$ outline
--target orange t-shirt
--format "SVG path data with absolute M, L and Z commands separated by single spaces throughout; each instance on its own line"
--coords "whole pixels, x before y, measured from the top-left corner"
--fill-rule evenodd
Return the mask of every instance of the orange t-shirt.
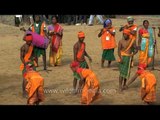
M 101 37 L 102 47 L 102 49 L 112 49 L 116 47 L 116 45 L 115 36 L 111 35 L 108 31 L 107 32 L 105 27 L 103 30 L 103 33 Z M 115 32 L 115 29 L 116 28 L 112 27 L 109 29 L 111 32 Z

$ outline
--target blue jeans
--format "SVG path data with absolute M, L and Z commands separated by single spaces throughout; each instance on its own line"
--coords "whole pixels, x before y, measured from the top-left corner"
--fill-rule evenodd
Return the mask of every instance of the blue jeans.
M 104 21 L 102 15 L 96 15 L 97 19 L 98 18 L 101 23 L 102 25 Z M 90 15 L 89 22 L 89 24 L 93 24 L 93 20 L 95 16 L 95 15 Z

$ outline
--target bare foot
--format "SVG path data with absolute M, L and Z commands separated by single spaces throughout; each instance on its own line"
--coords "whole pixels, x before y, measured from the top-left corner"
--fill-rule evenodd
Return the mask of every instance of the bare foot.
M 80 101 L 81 105 L 87 105 L 87 103 L 81 101 L 81 103 Z
M 77 92 L 75 88 L 72 92 L 73 95 L 76 95 L 77 93 Z
M 132 62 L 131 64 L 131 68 L 133 68 L 134 67 L 134 63 Z
M 128 86 L 126 84 L 124 87 L 123 85 L 123 90 L 127 90 L 128 88 Z
M 101 68 L 104 68 L 104 65 L 101 65 Z
M 78 88 L 77 91 L 78 94 L 81 94 L 82 93 L 82 89 Z
M 94 100 L 94 102 L 100 100 L 98 99 L 102 98 L 102 95 L 99 93 L 97 94 L 93 97 L 92 103 Z
M 39 105 L 39 104 L 38 100 L 36 103 L 35 101 L 35 105 Z
M 118 93 L 122 94 L 123 93 L 123 89 L 121 88 L 119 88 Z
M 150 103 L 148 102 L 143 101 L 143 104 L 146 105 L 150 105 Z
M 27 98 L 27 93 L 24 92 L 22 96 L 23 98 Z
M 53 67 L 53 65 L 49 64 L 49 67 Z

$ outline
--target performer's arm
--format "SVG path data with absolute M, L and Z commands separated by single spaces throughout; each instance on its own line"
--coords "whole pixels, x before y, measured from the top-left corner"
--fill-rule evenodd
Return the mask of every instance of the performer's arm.
M 138 48 L 136 44 L 136 41 L 134 41 L 133 45 L 134 51 L 133 56 L 138 52 Z
M 77 45 L 76 43 L 73 48 L 73 53 L 74 51 L 73 55 L 74 53 L 74 61 L 77 61 L 77 54 L 78 50 Z
M 63 30 L 58 31 L 60 32 L 54 32 L 54 34 L 60 37 L 64 36 L 63 35 Z
M 23 64 L 25 64 L 24 55 L 25 57 L 25 50 L 23 45 L 20 50 L 20 58 Z
M 136 31 L 134 30 L 130 32 L 132 35 L 136 35 Z
M 62 37 L 63 35 L 63 33 L 61 32 L 55 32 L 56 35 Z
M 107 31 L 113 36 L 115 36 L 115 30 L 111 31 L 108 29 Z
M 137 29 L 137 27 L 136 27 L 130 32 L 132 35 L 136 35 Z
M 103 29 L 101 29 L 100 34 L 99 32 L 98 37 L 101 37 L 103 33 Z
M 121 45 L 121 41 L 119 41 L 118 46 L 118 54 L 120 61 L 121 62 L 122 62 L 121 51 L 121 47 L 122 49 Z
M 92 59 L 91 58 L 85 50 L 84 56 L 85 55 L 87 58 L 88 56 L 89 61 L 92 62 Z
M 79 73 L 81 80 L 80 78 L 80 83 L 79 88 L 82 89 L 83 88 L 85 83 L 85 79 L 83 78 L 81 73 Z
M 138 47 L 140 51 L 141 42 L 142 38 L 140 34 L 138 36 Z

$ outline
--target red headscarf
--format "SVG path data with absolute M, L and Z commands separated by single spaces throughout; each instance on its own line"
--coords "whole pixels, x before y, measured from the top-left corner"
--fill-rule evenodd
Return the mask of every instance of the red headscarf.
M 146 68 L 147 67 L 146 64 L 139 64 L 138 68 L 140 69 L 138 71 L 137 69 L 137 74 L 139 74 L 139 75 L 143 73 L 143 72 Z
M 82 72 L 83 68 L 79 68 L 75 71 L 78 73 Z
M 79 33 L 78 31 L 78 37 L 81 38 L 85 37 L 85 36 L 84 32 L 80 31 Z
M 78 67 L 79 66 L 79 62 L 75 61 L 72 61 L 70 65 L 70 67 Z
M 32 35 L 26 35 L 25 37 L 25 41 L 32 41 L 33 39 Z

